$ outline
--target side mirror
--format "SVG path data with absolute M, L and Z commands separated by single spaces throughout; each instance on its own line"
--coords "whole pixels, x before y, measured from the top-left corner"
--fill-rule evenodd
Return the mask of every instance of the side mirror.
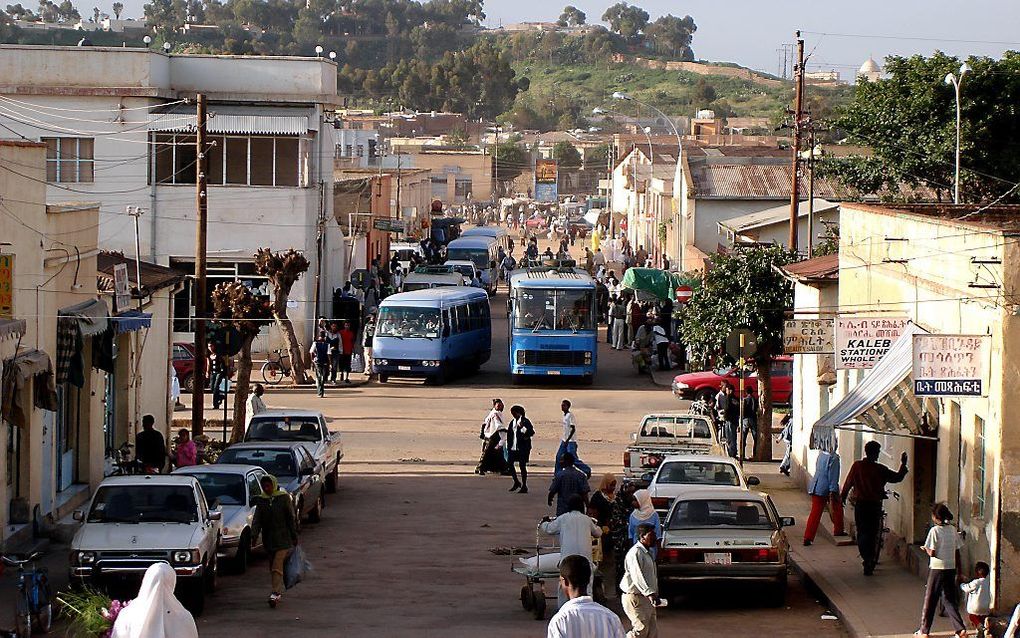
M 795 525 L 795 521 L 794 517 L 780 517 L 780 525 L 783 527 L 791 527 Z
M 748 486 L 757 486 L 761 483 L 759 478 L 755 476 L 749 476 L 745 479 Z
M 215 510 L 210 510 L 208 516 L 210 521 L 220 521 L 222 518 L 222 512 Z
M 636 442 L 637 440 L 637 433 L 635 432 L 633 433 L 631 433 L 630 438 L 632 442 Z
M 84 521 L 85 518 L 83 510 L 74 510 L 72 515 L 73 520 L 78 521 Z

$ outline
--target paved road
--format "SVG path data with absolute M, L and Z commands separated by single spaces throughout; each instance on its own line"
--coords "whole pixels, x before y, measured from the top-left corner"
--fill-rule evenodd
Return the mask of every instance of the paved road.
M 471 636 L 504 637 L 544 636 L 546 627 L 522 611 L 518 598 L 522 578 L 510 572 L 508 557 L 490 554 L 490 547 L 534 544 L 536 520 L 550 512 L 544 501 L 559 433 L 559 401 L 567 396 L 575 403 L 581 456 L 598 472 L 618 470 L 622 448 L 640 417 L 647 412 L 682 408 L 668 391 L 633 373 L 628 355 L 600 346 L 600 372 L 593 387 L 553 384 L 510 386 L 506 360 L 505 296 L 494 298 L 494 356 L 478 375 L 437 388 L 416 382 L 394 382 L 333 390 L 322 400 L 310 392 L 288 390 L 266 394 L 270 406 L 319 407 L 344 434 L 347 453 L 340 493 L 331 496 L 321 525 L 307 526 L 301 540 L 316 570 L 313 578 L 287 594 L 278 610 L 267 607 L 268 568 L 264 559 L 256 562 L 246 577 L 222 577 L 219 590 L 199 623 L 201 634 L 211 636 L 268 636 Z M 754 592 L 726 589 L 679 601 L 659 616 L 664 635 L 702 636 L 739 635 L 765 631 L 772 635 L 821 637 L 846 635 L 838 622 L 819 619 L 825 610 L 792 578 L 787 608 L 773 609 L 757 605 Z M 472 475 L 479 445 L 477 435 L 480 421 L 495 396 L 524 405 L 536 428 L 531 494 L 508 494 L 508 478 Z

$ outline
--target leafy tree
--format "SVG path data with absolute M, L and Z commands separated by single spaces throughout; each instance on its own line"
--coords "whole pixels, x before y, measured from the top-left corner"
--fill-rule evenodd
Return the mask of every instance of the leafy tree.
M 563 10 L 563 11 L 559 17 L 558 24 L 561 26 L 577 26 L 585 24 L 587 16 L 583 11 L 572 5 L 568 5 Z
M 839 177 L 847 185 L 865 192 L 875 192 L 884 188 L 898 194 L 901 184 L 931 187 L 940 200 L 953 200 L 956 106 L 953 88 L 942 81 L 948 72 L 959 74 L 961 59 L 938 52 L 932 56 L 888 57 L 885 69 L 888 77 L 875 81 L 860 81 L 856 86 L 853 99 L 835 122 L 836 127 L 845 132 L 850 142 L 865 145 L 872 149 L 873 156 L 826 159 L 819 163 L 819 174 Z M 971 58 L 967 61 L 973 70 L 965 75 L 962 86 L 961 200 L 971 202 L 991 201 L 998 198 L 1020 179 L 1020 118 L 1016 117 L 1015 105 L 1020 102 L 1020 52 L 1006 52 L 1001 59 Z M 1001 201 L 1020 201 L 1020 193 L 1014 190 Z
M 592 149 L 588 154 L 584 165 L 590 165 L 599 168 L 606 168 L 609 156 L 610 148 L 610 144 L 604 144 Z
M 559 166 L 565 168 L 579 168 L 582 164 L 582 156 L 573 145 L 566 141 L 560 141 L 555 144 L 553 148 L 553 157 Z
M 11 18 L 18 20 L 33 20 L 35 16 L 32 11 L 22 6 L 21 2 L 13 5 L 7 5 L 6 12 Z
M 255 254 L 255 269 L 258 274 L 266 276 L 273 289 L 271 312 L 283 335 L 290 357 L 293 369 L 292 378 L 295 385 L 308 382 L 305 352 L 301 345 L 287 312 L 287 304 L 292 287 L 304 272 L 308 270 L 310 263 L 302 254 L 292 248 L 286 251 L 273 253 L 269 248 L 259 248 Z
M 530 159 L 526 150 L 514 139 L 496 144 L 493 155 L 494 178 L 498 179 L 497 190 L 504 193 L 509 192 L 510 185 L 522 174 L 525 167 L 530 165 Z
M 643 32 L 648 23 L 649 15 L 646 11 L 634 5 L 629 5 L 625 2 L 618 2 L 607 9 L 601 19 L 610 25 L 611 30 L 630 40 L 635 40 L 639 34 Z
M 661 53 L 667 53 L 672 57 L 687 61 L 694 61 L 694 55 L 691 46 L 693 34 L 698 28 L 690 15 L 681 18 L 668 14 L 660 17 L 645 29 L 646 36 L 651 40 L 655 50 Z
M 80 13 L 79 13 L 70 0 L 63 0 L 58 6 L 59 17 L 69 22 L 72 21 L 76 21 L 81 19 Z
M 263 326 L 269 325 L 273 317 L 269 300 L 261 296 L 257 296 L 241 282 L 231 282 L 218 284 L 212 292 L 213 318 L 227 321 L 241 334 L 242 344 L 238 357 L 234 398 L 233 419 L 230 436 L 230 443 L 243 439 L 246 420 L 246 404 L 252 368 L 251 346 L 253 341 Z
M 694 98 L 698 107 L 706 106 L 717 99 L 717 93 L 714 87 L 708 81 L 703 78 L 699 78 L 696 82 L 694 89 Z
M 119 20 L 124 8 L 123 3 L 119 2 L 114 2 L 112 5 L 112 10 L 116 19 Z
M 707 362 L 722 352 L 728 335 L 734 328 L 747 327 L 756 337 L 758 347 L 752 362 L 757 370 L 761 412 L 758 421 L 761 425 L 756 460 L 772 459 L 772 436 L 771 364 L 775 356 L 781 353 L 785 310 L 793 306 L 792 285 L 776 271 L 776 266 L 783 266 L 795 260 L 796 254 L 778 245 L 745 248 L 732 254 L 712 254 L 701 285 L 686 306 L 681 322 L 681 333 L 685 342 L 691 347 L 697 359 Z

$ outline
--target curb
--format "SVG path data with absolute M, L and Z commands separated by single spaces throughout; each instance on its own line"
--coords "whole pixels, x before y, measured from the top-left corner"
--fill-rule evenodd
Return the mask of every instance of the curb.
M 791 548 L 790 555 L 791 567 L 796 573 L 807 590 L 819 599 L 828 610 L 839 618 L 850 636 L 854 638 L 866 638 L 870 636 L 861 618 L 832 584 L 822 574 L 817 574 L 801 565 L 797 555 Z

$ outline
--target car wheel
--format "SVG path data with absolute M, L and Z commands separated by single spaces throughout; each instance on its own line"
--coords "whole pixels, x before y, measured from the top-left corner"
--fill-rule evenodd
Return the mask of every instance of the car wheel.
M 326 483 L 326 491 L 330 493 L 336 493 L 339 485 L 339 459 L 336 465 L 329 475 L 327 476 Z
M 299 501 L 295 510 L 295 526 L 296 530 L 300 533 L 302 529 L 302 521 L 303 501 Z
M 215 592 L 218 582 L 218 564 L 215 554 L 209 560 L 205 570 L 204 584 L 206 593 L 211 593 Z
M 192 374 L 186 377 L 183 381 L 182 385 L 185 392 L 189 394 L 193 393 L 194 389 L 194 375 Z
M 308 515 L 308 522 L 313 524 L 321 522 L 321 516 L 324 505 L 323 496 L 320 494 L 314 506 Z
M 236 556 L 233 561 L 233 571 L 237 574 L 244 574 L 248 568 L 251 552 L 251 540 L 249 532 L 245 531 L 241 536 Z

